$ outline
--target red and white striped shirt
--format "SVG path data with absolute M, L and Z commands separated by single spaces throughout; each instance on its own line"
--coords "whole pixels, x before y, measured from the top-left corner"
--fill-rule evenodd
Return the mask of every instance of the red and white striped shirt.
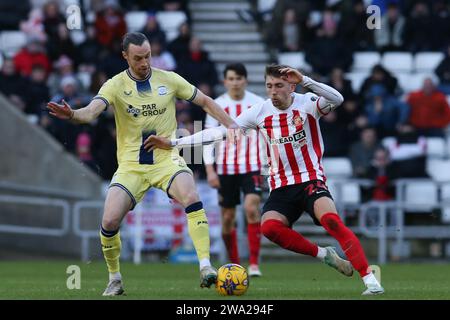
M 212 155 L 214 145 L 204 147 L 204 156 L 205 164 L 209 164 L 216 163 L 217 174 L 224 175 L 244 174 L 251 172 L 259 172 L 261 169 L 261 160 L 260 151 L 263 145 L 262 137 L 258 134 L 257 130 L 251 130 L 246 136 L 242 138 L 238 144 L 234 144 L 223 141 L 215 145 L 216 150 L 215 161 Z M 234 100 L 226 93 L 215 99 L 216 103 L 221 106 L 224 110 L 232 119 L 236 119 L 244 110 L 248 109 L 252 106 L 263 102 L 264 99 L 246 90 L 243 99 L 239 101 Z M 216 127 L 220 125 L 218 121 L 209 115 L 206 118 L 205 126 L 207 129 Z
M 268 182 L 271 190 L 288 185 L 298 184 L 317 179 L 325 182 L 326 179 L 322 164 L 322 159 L 324 151 L 324 147 L 319 125 L 319 119 L 321 115 L 319 107 L 319 100 L 324 99 L 312 93 L 302 94 L 293 93 L 294 100 L 291 106 L 285 110 L 281 110 L 273 106 L 271 99 L 253 107 L 242 114 L 236 120 L 237 124 L 245 129 L 258 127 L 266 140 L 266 150 L 270 168 Z

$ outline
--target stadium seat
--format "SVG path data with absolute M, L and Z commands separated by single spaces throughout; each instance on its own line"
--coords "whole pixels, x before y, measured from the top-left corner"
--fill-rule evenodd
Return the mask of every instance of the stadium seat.
M 145 25 L 147 21 L 148 15 L 146 11 L 130 11 L 125 14 L 125 20 L 127 24 L 128 31 L 130 32 L 139 31 L 144 28 Z
M 416 72 L 425 72 L 434 73 L 434 71 L 442 60 L 444 59 L 444 54 L 441 52 L 420 52 L 415 55 L 414 60 L 414 68 Z
M 423 81 L 428 77 L 432 78 L 435 82 L 436 83 L 437 81 L 435 76 L 431 73 L 410 73 L 398 72 L 394 72 L 394 76 L 398 79 L 400 87 L 407 93 L 414 91 L 420 90 L 421 89 L 423 85 Z
M 388 149 L 394 144 L 396 144 L 396 138 L 391 136 L 389 136 L 384 138 L 383 138 L 381 142 L 383 147 Z
M 178 35 L 179 30 L 179 26 L 187 20 L 186 14 L 182 11 L 160 11 L 156 13 L 156 18 L 161 28 L 166 34 L 167 41 L 169 42 L 176 38 Z
M 437 158 L 444 158 L 446 155 L 446 142 L 444 138 L 436 137 L 428 137 L 426 138 L 427 144 L 427 155 L 428 157 Z
M 369 75 L 369 73 L 367 72 L 353 72 L 345 74 L 345 78 L 351 81 L 351 83 L 353 91 L 358 92 L 359 92 L 362 85 L 364 81 Z
M 278 60 L 279 64 L 287 65 L 308 72 L 312 70 L 311 66 L 305 61 L 305 57 L 303 52 L 292 52 L 288 53 L 280 53 L 278 56 Z
M 441 199 L 442 201 L 450 203 L 450 183 L 445 183 L 447 184 L 443 184 L 441 188 Z
M 6 57 L 11 57 L 15 55 L 22 47 L 26 45 L 27 41 L 27 37 L 25 33 L 21 31 L 4 31 L 0 33 L 0 51 L 4 53 Z
M 364 72 L 369 73 L 373 66 L 381 62 L 381 55 L 377 52 L 355 52 L 353 55 L 353 60 L 352 71 L 357 72 Z
M 405 190 L 405 196 L 404 200 L 409 210 L 414 211 L 421 211 L 425 209 L 431 209 L 435 207 L 438 203 L 438 188 L 436 184 L 432 181 L 412 181 L 406 185 Z
M 345 183 L 342 187 L 342 196 L 341 201 L 347 204 L 360 204 L 361 202 L 361 190 L 358 184 L 356 183 Z
M 344 157 L 337 157 L 335 158 L 324 158 L 323 161 L 323 166 L 325 173 L 326 177 L 341 178 L 350 178 L 352 175 L 352 167 L 351 163 L 349 159 Z
M 436 159 L 430 158 L 432 159 L 427 159 L 426 168 L 427 173 L 428 173 L 433 180 L 437 182 L 450 182 L 450 160 Z
M 413 71 L 413 57 L 411 53 L 407 52 L 388 52 L 383 55 L 381 61 L 382 65 L 390 71 L 395 73 L 396 72 L 402 72 L 409 73 Z

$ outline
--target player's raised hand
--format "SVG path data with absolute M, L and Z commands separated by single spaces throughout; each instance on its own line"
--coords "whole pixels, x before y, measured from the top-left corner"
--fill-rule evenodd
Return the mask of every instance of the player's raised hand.
M 281 75 L 282 74 L 281 78 L 286 81 L 292 84 L 298 84 L 302 82 L 303 81 L 303 77 L 302 73 L 298 70 L 294 68 L 289 68 L 284 68 L 280 70 Z
M 49 110 L 49 114 L 63 120 L 69 120 L 73 118 L 74 112 L 74 111 L 70 106 L 65 100 L 61 100 L 63 104 L 59 104 L 52 102 L 47 103 L 47 107 Z
M 242 138 L 243 133 L 241 128 L 236 124 L 233 124 L 229 126 L 227 130 L 227 139 L 230 143 L 235 144 L 239 143 Z
M 154 150 L 155 149 L 163 149 L 167 150 L 172 149 L 172 147 L 170 139 L 163 137 L 154 135 L 150 135 L 144 142 L 144 149 L 148 151 L 149 152 Z

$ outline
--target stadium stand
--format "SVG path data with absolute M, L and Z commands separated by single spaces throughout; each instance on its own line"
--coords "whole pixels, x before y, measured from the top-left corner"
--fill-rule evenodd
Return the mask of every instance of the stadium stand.
M 88 99 L 95 95 L 109 74 L 123 66 L 118 46 L 119 36 L 107 45 L 101 45 L 96 38 L 92 40 L 87 34 L 88 27 L 95 27 L 96 18 L 106 3 L 123 4 L 121 11 L 128 31 L 143 30 L 150 13 L 155 16 L 167 42 L 166 47 L 175 57 L 178 70 L 187 65 L 190 56 L 189 45 L 192 38 L 199 38 L 206 63 L 211 65 L 218 75 L 207 79 L 206 88 L 216 95 L 224 91 L 219 81 L 225 64 L 236 60 L 245 62 L 249 72 L 250 90 L 264 96 L 264 66 L 271 61 L 293 66 L 325 82 L 329 82 L 332 74 L 320 75 L 305 60 L 306 54 L 316 40 L 323 37 L 323 28 L 330 28 L 337 33 L 330 38 L 336 37 L 351 50 L 352 63 L 343 70 L 346 79 L 350 81 L 353 94 L 344 98 L 353 102 L 353 107 L 345 103 L 337 111 L 337 122 L 345 133 L 339 137 L 339 145 L 348 151 L 348 147 L 358 139 L 360 131 L 367 126 L 367 94 L 373 86 L 380 85 L 385 88 L 389 97 L 398 101 L 404 101 L 410 92 L 421 89 L 425 78 L 430 77 L 443 84 L 443 72 L 438 80 L 436 70 L 447 57 L 446 49 L 448 36 L 444 30 L 434 36 L 438 40 L 427 48 L 414 46 L 414 37 L 403 39 L 402 44 L 394 48 L 378 48 L 373 38 L 373 33 L 348 35 L 341 32 L 352 17 L 344 20 L 338 17 L 352 15 L 351 5 L 343 5 L 343 1 L 335 1 L 331 7 L 326 7 L 323 1 L 315 1 L 305 5 L 306 1 L 271 0 L 249 1 L 189 1 L 186 7 L 181 6 L 174 10 L 169 10 L 162 5 L 146 4 L 142 1 L 85 1 L 67 0 L 59 2 L 59 15 L 64 16 L 67 6 L 73 4 L 82 7 L 82 30 L 71 30 L 70 36 L 77 50 L 94 48 L 98 61 L 84 61 L 80 59 L 71 61 L 73 71 L 68 65 L 64 66 L 67 70 L 61 70 L 57 63 L 61 57 L 51 57 L 51 73 L 46 75 L 46 81 L 53 79 L 61 72 L 74 77 L 81 83 L 75 96 Z M 18 79 L 27 86 L 30 79 L 8 69 L 10 62 L 22 48 L 26 46 L 31 37 L 27 30 L 21 27 L 20 22 L 30 18 L 18 11 L 12 25 L 0 14 L 0 40 L 0 88 L 13 106 L 27 113 L 30 121 L 34 121 L 56 138 L 67 151 L 77 156 L 75 141 L 78 136 L 86 133 L 91 137 L 93 145 L 94 169 L 106 182 L 111 178 L 114 168 L 115 148 L 110 146 L 106 147 L 104 141 L 114 144 L 112 114 L 104 114 L 94 125 L 77 128 L 65 127 L 49 118 L 43 110 L 43 105 L 33 111 L 24 107 L 30 102 L 24 96 L 20 97 L 10 83 Z M 429 212 L 446 203 L 448 209 L 450 198 L 450 118 L 443 137 L 426 136 L 426 171 L 429 177 L 423 180 L 405 180 L 400 177 L 391 178 L 390 185 L 397 193 L 393 203 L 405 209 L 422 210 Z M 356 207 L 366 200 L 363 187 L 375 183 L 370 176 L 365 181 L 354 179 L 350 160 L 346 157 L 329 158 L 325 150 L 324 168 L 329 178 L 328 184 L 339 205 L 349 208 Z M 296 11 L 299 38 L 298 50 L 290 51 L 282 47 L 270 33 L 275 33 L 275 38 L 285 37 L 284 16 L 289 7 Z M 177 115 L 189 115 L 187 122 L 203 119 L 204 114 L 193 106 L 180 103 L 177 107 Z M 46 46 L 60 36 L 54 34 L 50 22 L 43 20 L 36 25 L 36 29 L 42 29 L 48 38 L 41 43 Z M 392 76 L 392 80 L 371 78 L 373 67 L 378 65 L 385 67 Z M 376 126 L 380 146 L 390 147 L 396 140 L 398 135 L 385 137 Z M 42 10 L 48 1 L 44 0 L 23 1 L 23 8 Z M 412 20 L 411 11 L 402 7 L 402 15 L 407 23 Z M 179 38 L 180 26 L 185 23 L 187 32 Z M 202 169 L 195 167 L 196 174 L 202 177 Z M 444 9 L 450 14 L 448 3 Z M 449 92 L 444 92 L 450 102 Z M 327 16 L 330 9 L 334 15 Z M 60 91 L 59 86 L 51 90 Z M 54 86 L 48 81 L 47 87 Z M 80 57 L 75 51 L 73 56 Z

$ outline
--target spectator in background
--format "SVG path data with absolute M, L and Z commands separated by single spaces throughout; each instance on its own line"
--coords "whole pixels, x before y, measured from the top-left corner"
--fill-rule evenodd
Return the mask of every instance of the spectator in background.
M 201 83 L 206 83 L 212 87 L 218 84 L 218 77 L 216 69 L 214 64 L 209 58 L 207 52 L 202 49 L 202 45 L 200 40 L 196 37 L 192 37 L 190 42 L 189 49 L 189 56 L 182 60 L 178 62 L 177 72 L 188 81 L 195 86 L 197 86 Z
M 16 107 L 23 111 L 24 111 L 26 106 L 26 102 L 24 98 L 24 91 L 28 84 L 27 80 L 22 76 L 16 72 L 14 63 L 13 59 L 5 58 L 2 65 L 0 73 L 0 92 L 4 94 Z
M 27 102 L 25 110 L 26 114 L 33 114 L 40 117 L 41 113 L 46 112 L 46 105 L 50 98 L 49 89 L 46 83 L 46 72 L 44 68 L 39 65 L 35 65 L 32 70 L 29 83 L 27 86 L 27 93 L 25 97 Z
M 337 115 L 336 111 L 333 111 L 328 114 L 322 117 L 320 126 L 323 139 L 325 152 L 324 156 L 329 157 L 343 157 L 348 155 L 348 146 L 346 142 L 346 132 L 345 128 L 339 123 L 337 119 Z
M 96 70 L 92 75 L 91 80 L 89 91 L 89 94 L 92 96 L 98 95 L 97 94 L 102 86 L 108 79 L 108 78 L 104 72 L 100 70 Z
M 104 9 L 97 13 L 95 23 L 97 39 L 98 42 L 105 47 L 112 48 L 115 42 L 120 41 L 127 31 L 127 26 L 125 21 L 124 16 L 115 0 L 106 0 L 104 5 Z
M 401 13 L 396 3 L 392 3 L 388 5 L 386 14 L 383 15 L 381 19 L 381 29 L 375 29 L 374 34 L 375 43 L 378 50 L 382 52 L 389 51 L 398 51 L 402 49 L 403 45 L 403 32 L 405 25 L 405 19 Z
M 446 48 L 445 55 L 444 59 L 440 62 L 435 71 L 435 74 L 439 77 L 440 83 L 439 88 L 444 94 L 449 95 L 450 95 L 450 43 Z
M 189 58 L 189 45 L 191 38 L 191 32 L 190 27 L 188 23 L 185 22 L 180 25 L 179 29 L 179 33 L 177 37 L 173 41 L 169 43 L 167 48 L 172 54 L 177 61 Z
M 29 0 L 23 0 L 19 1 L 15 0 L 0 0 L 0 30 L 18 30 L 20 22 L 26 20 L 31 9 L 30 2 Z
M 390 72 L 380 65 L 376 65 L 372 68 L 370 76 L 365 79 L 361 87 L 359 95 L 362 101 L 364 102 L 366 101 L 371 90 L 372 86 L 383 86 L 386 90 L 389 95 L 397 96 L 400 90 L 398 86 L 398 80 L 393 76 L 392 76 Z
M 350 12 L 344 12 L 339 22 L 338 33 L 341 41 L 345 43 L 352 48 L 351 51 L 364 51 L 373 49 L 373 31 L 367 28 L 366 24 L 368 16 L 364 2 L 361 0 L 354 1 Z
M 116 151 L 117 153 L 116 138 L 116 128 L 112 108 L 108 108 L 98 119 L 98 121 L 93 130 L 93 148 L 94 158 L 98 166 L 100 176 L 105 180 L 110 181 L 118 167 Z
M 439 32 L 433 32 L 433 39 L 434 43 L 433 45 L 434 49 L 440 51 L 445 50 L 448 43 L 450 43 L 450 12 L 448 6 L 448 1 L 440 0 L 435 0 L 432 7 L 433 11 L 432 15 L 433 23 L 435 30 L 439 30 Z
M 89 69 L 93 73 L 95 69 L 99 62 L 99 53 L 102 49 L 101 45 L 97 42 L 96 37 L 96 31 L 95 26 L 91 25 L 87 25 L 85 35 L 86 33 L 86 38 L 84 42 L 83 42 L 78 46 L 79 58 L 80 65 L 85 69 Z
M 41 10 L 37 8 L 34 9 L 29 12 L 29 17 L 27 21 L 22 21 L 20 24 L 20 30 L 27 34 L 27 36 L 36 38 L 43 42 L 47 41 L 47 36 L 44 30 L 43 19 L 43 14 Z
M 395 178 L 412 178 L 427 177 L 426 168 L 426 151 L 427 149 L 426 140 L 423 136 L 419 136 L 413 127 L 409 125 L 401 125 L 394 140 L 386 141 L 386 147 L 388 148 L 392 162 L 393 171 L 395 174 Z
M 48 1 L 43 7 L 43 23 L 45 32 L 47 36 L 48 42 L 53 42 L 57 40 L 59 36 L 59 25 L 66 22 L 64 17 L 60 11 L 59 4 L 55 1 Z
M 367 173 L 366 177 L 370 179 L 374 182 L 374 186 L 370 188 L 370 192 L 369 199 L 364 199 L 364 200 L 385 201 L 394 199 L 395 193 L 395 188 L 393 184 L 393 181 L 395 177 L 395 172 L 389 156 L 389 151 L 382 147 L 378 147 L 375 151 L 372 158 L 370 162 L 370 166 Z M 367 192 L 363 192 L 363 197 L 367 198 Z
M 79 53 L 78 48 L 71 39 L 69 31 L 65 23 L 62 23 L 58 25 L 57 33 L 57 37 L 47 42 L 47 50 L 50 60 L 54 61 L 58 59 L 62 55 L 68 56 L 73 62 L 76 67 L 79 62 L 80 57 Z
M 361 132 L 359 141 L 352 144 L 350 150 L 349 157 L 352 163 L 353 171 L 353 176 L 359 178 L 367 178 L 369 175 L 369 171 L 371 167 L 371 163 L 374 156 L 376 150 L 378 149 L 379 145 L 375 129 L 371 127 L 365 127 Z
M 305 60 L 312 66 L 313 70 L 323 76 L 327 76 L 333 68 L 337 67 L 342 69 L 346 72 L 352 63 L 352 53 L 348 47 L 343 42 L 338 39 L 336 34 L 337 30 L 337 22 L 332 11 L 330 10 L 323 11 L 323 20 L 321 28 L 317 32 L 317 39 L 314 40 L 306 51 Z
M 450 123 L 450 107 L 444 94 L 436 89 L 436 87 L 431 78 L 425 78 L 422 89 L 409 94 L 407 101 L 410 106 L 411 110 L 409 121 L 409 123 L 417 129 L 419 135 L 444 137 L 444 130 Z
M 18 52 L 14 57 L 14 62 L 17 73 L 18 72 L 23 76 L 28 77 L 31 75 L 32 69 L 34 65 L 41 65 L 46 71 L 47 76 L 51 70 L 51 66 L 50 61 L 46 53 L 44 45 L 40 39 L 33 37 L 28 39 L 27 45 Z
M 54 64 L 54 71 L 49 77 L 47 82 L 50 90 L 50 96 L 54 96 L 60 91 L 61 87 L 61 82 L 64 77 L 71 76 L 76 78 L 75 73 L 73 62 L 68 56 L 62 55 Z M 77 80 L 77 86 L 81 89 L 81 81 Z
M 151 48 L 151 57 L 152 65 L 153 67 L 165 70 L 172 71 L 176 69 L 176 62 L 173 57 L 172 54 L 167 51 L 163 50 L 163 48 L 161 44 L 158 40 L 155 39 L 150 42 Z
M 338 68 L 333 68 L 331 72 L 329 84 L 331 86 L 337 90 L 343 95 L 344 99 L 350 99 L 354 98 L 355 95 L 352 88 L 351 83 L 352 82 L 347 79 L 345 79 L 344 74 L 342 69 Z
M 86 166 L 90 168 L 93 172 L 97 173 L 98 172 L 97 167 L 97 165 L 92 154 L 92 139 L 90 134 L 86 132 L 83 132 L 79 133 L 76 139 L 76 155 L 81 162 Z
M 148 39 L 150 43 L 153 41 L 158 41 L 164 49 L 166 46 L 166 36 L 164 32 L 160 27 L 157 21 L 156 16 L 152 13 L 150 13 L 147 18 L 147 21 L 145 26 L 144 27 L 140 32 L 144 34 Z
M 84 128 L 70 122 L 54 118 L 50 119 L 48 113 L 41 116 L 41 122 L 52 135 L 65 146 L 68 151 L 72 152 L 76 152 L 76 139 L 79 133 Z M 88 104 L 92 97 L 81 94 L 78 90 L 78 84 L 76 78 L 70 75 L 62 78 L 60 85 L 61 85 L 60 90 L 56 95 L 52 97 L 51 101 L 59 103 L 63 100 L 70 104 L 75 110 Z
M 117 74 L 128 68 L 128 66 L 125 59 L 123 59 L 122 52 L 122 44 L 120 40 L 115 40 L 112 45 L 111 50 L 104 50 L 100 55 L 98 70 L 102 71 L 106 74 L 108 78 L 111 78 Z
M 283 24 L 282 29 L 282 40 L 283 42 L 282 47 L 282 51 L 291 52 L 299 51 L 300 45 L 299 47 L 300 41 L 300 34 L 299 23 L 298 23 L 295 10 L 290 8 L 285 11 Z
M 361 131 L 368 126 L 368 121 L 367 117 L 358 102 L 355 98 L 345 98 L 345 99 L 341 107 L 336 110 L 338 117 L 338 122 L 346 128 L 346 142 L 351 143 L 356 142 L 359 138 Z
M 368 94 L 368 101 L 365 107 L 366 114 L 368 118 L 369 125 L 373 126 L 377 129 L 377 133 L 379 137 L 393 136 L 397 133 L 397 129 L 408 121 L 410 111 L 409 106 L 389 94 L 384 86 L 378 84 L 372 86 Z
M 427 4 L 423 1 L 418 1 L 414 6 L 409 16 L 406 21 L 404 29 L 404 43 L 407 50 L 414 53 L 420 51 L 433 51 L 433 34 L 440 31 L 435 29 L 435 26 Z

